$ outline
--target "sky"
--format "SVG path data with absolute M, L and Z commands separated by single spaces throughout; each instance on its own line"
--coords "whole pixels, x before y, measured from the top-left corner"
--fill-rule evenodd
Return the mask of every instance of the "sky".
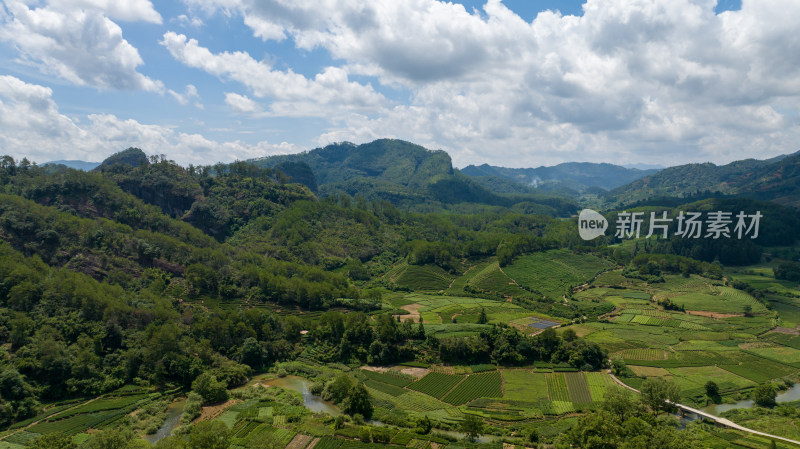
M 63 159 L 98 161 L 131 145 L 189 166 L 305 151 L 334 142 L 364 143 L 379 138 L 398 138 L 449 152 L 456 167 L 485 163 L 510 167 L 534 167 L 574 161 L 664 165 L 710 161 L 719 164 L 746 158 L 765 158 L 800 150 L 800 3 L 796 0 L 504 0 L 446 2 L 431 0 L 0 0 L 0 153 L 41 162 Z

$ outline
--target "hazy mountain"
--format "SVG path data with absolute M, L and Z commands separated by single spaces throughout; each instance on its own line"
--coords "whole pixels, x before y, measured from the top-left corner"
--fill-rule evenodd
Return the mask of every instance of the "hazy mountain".
M 642 170 L 635 168 L 626 168 L 621 166 L 605 163 L 570 162 L 548 167 L 528 168 L 509 168 L 483 164 L 479 166 L 471 165 L 461 170 L 465 174 L 477 178 L 494 177 L 503 179 L 534 188 L 566 192 L 582 192 L 591 187 L 599 187 L 607 190 L 624 185 L 640 178 L 656 173 L 657 169 Z
M 58 160 L 54 161 L 47 162 L 41 165 L 63 165 L 75 169 L 85 171 L 89 171 L 95 168 L 100 165 L 100 162 L 90 162 L 78 160 Z

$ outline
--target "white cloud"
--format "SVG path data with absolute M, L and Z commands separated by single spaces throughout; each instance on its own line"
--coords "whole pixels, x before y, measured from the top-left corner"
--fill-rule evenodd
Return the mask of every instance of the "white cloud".
M 138 147 L 152 154 L 164 153 L 181 164 L 207 164 L 295 152 L 304 149 L 288 143 L 272 144 L 266 142 L 252 144 L 240 141 L 217 142 L 201 135 L 178 132 L 167 126 L 144 124 L 132 119 L 121 119 L 111 114 L 90 114 L 83 125 L 61 113 L 52 98 L 52 92 L 50 88 L 24 82 L 12 76 L 0 76 L 0 139 L 0 147 L 3 153 L 17 158 L 26 157 L 39 163 L 60 159 L 101 160 L 113 153 L 132 146 Z
M 191 84 L 188 84 L 185 89 L 183 93 L 179 93 L 171 89 L 167 91 L 172 97 L 182 105 L 187 105 L 191 100 L 195 100 L 193 105 L 199 109 L 204 109 L 204 105 L 200 101 L 200 97 L 198 92 L 195 86 Z
M 800 33 L 795 32 L 800 3 L 793 0 L 744 0 L 741 10 L 714 14 L 715 0 L 587 0 L 581 18 L 544 11 L 528 24 L 498 0 L 488 0 L 480 11 L 467 11 L 461 5 L 434 0 L 378 0 L 370 2 L 343 0 L 183 0 L 192 7 L 241 17 L 256 37 L 266 40 L 291 39 L 299 49 L 324 48 L 350 73 L 374 77 L 382 84 L 409 90 L 410 101 L 367 113 L 351 110 L 319 137 L 319 142 L 346 140 L 361 141 L 389 135 L 449 150 L 458 164 L 489 162 L 519 166 L 575 160 L 671 163 L 709 160 L 724 162 L 744 157 L 769 156 L 797 150 L 800 133 Z M 233 53 L 197 55 L 195 64 L 211 71 L 235 65 Z M 239 74 L 221 71 L 249 86 L 257 96 L 271 96 L 270 87 L 280 83 L 245 82 L 257 71 L 241 69 Z M 289 113 L 303 105 L 302 100 L 285 105 L 272 105 L 272 111 Z
M 21 1 L 8 1 L 6 5 L 7 14 L 0 10 L 0 39 L 14 46 L 19 51 L 21 61 L 38 67 L 44 72 L 55 75 L 77 85 L 86 85 L 100 89 L 141 90 L 163 92 L 163 84 L 138 72 L 136 68 L 144 63 L 138 50 L 122 37 L 122 29 L 99 9 L 58 9 L 67 6 L 67 2 L 58 2 L 54 7 L 48 6 L 31 9 Z M 134 6 L 150 2 L 133 2 L 131 7 L 111 6 L 121 2 L 87 0 L 83 3 L 98 6 L 104 6 L 115 15 L 154 21 L 156 17 L 149 14 L 137 17 Z
M 225 102 L 234 112 L 243 113 L 255 113 L 261 111 L 261 107 L 251 99 L 244 95 L 233 93 L 225 93 Z
M 206 48 L 200 46 L 196 39 L 188 39 L 185 35 L 168 32 L 163 35 L 162 43 L 175 59 L 190 67 L 201 69 L 212 75 L 237 81 L 251 90 L 256 97 L 274 100 L 273 108 L 284 115 L 322 115 L 330 113 L 331 109 L 342 110 L 358 109 L 363 110 L 375 109 L 385 100 L 371 86 L 349 81 L 347 73 L 343 68 L 328 67 L 311 80 L 290 70 L 285 71 L 273 70 L 269 62 L 264 60 L 258 62 L 245 52 L 226 52 L 215 54 Z M 331 106 L 324 111 L 319 106 Z
M 49 0 L 48 4 L 54 8 L 63 11 L 67 11 L 79 9 L 92 9 L 101 11 L 110 18 L 118 20 L 131 22 L 140 21 L 148 22 L 158 24 L 162 24 L 162 17 L 155 9 L 152 3 L 148 0 Z

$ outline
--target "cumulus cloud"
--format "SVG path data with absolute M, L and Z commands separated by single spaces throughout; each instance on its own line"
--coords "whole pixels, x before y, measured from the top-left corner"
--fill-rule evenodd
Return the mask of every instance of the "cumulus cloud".
M 160 23 L 161 18 L 148 1 L 123 2 L 95 0 L 85 0 L 80 2 L 58 1 L 53 4 L 31 9 L 22 1 L 10 1 L 6 3 L 6 12 L 0 11 L 0 39 L 14 46 L 20 54 L 20 60 L 38 67 L 44 72 L 57 76 L 77 85 L 86 85 L 100 89 L 141 90 L 163 92 L 163 84 L 138 72 L 136 68 L 144 64 L 138 50 L 122 37 L 122 29 L 104 13 L 128 20 L 145 20 Z
M 155 9 L 152 3 L 148 0 L 49 0 L 49 5 L 54 8 L 63 11 L 79 9 L 92 9 L 104 12 L 109 17 L 113 19 L 130 22 L 141 21 L 158 24 L 162 24 L 162 17 Z
M 244 95 L 233 93 L 225 93 L 225 102 L 234 112 L 243 113 L 255 113 L 261 111 L 261 107 L 251 99 Z
M 196 87 L 192 84 L 188 84 L 185 89 L 183 93 L 179 93 L 171 89 L 167 91 L 172 97 L 182 105 L 187 105 L 190 101 L 194 100 L 194 106 L 201 110 L 205 108 L 200 101 L 200 97 Z
M 485 162 L 520 166 L 574 160 L 673 163 L 708 160 L 720 162 L 757 155 L 770 156 L 797 150 L 800 103 L 800 34 L 795 31 L 800 4 L 791 0 L 744 0 L 741 10 L 714 14 L 715 0 L 587 0 L 581 17 L 546 11 L 527 23 L 498 0 L 488 0 L 478 12 L 459 5 L 435 0 L 378 0 L 371 2 L 338 0 L 185 0 L 191 7 L 240 16 L 253 35 L 264 40 L 292 40 L 299 49 L 325 48 L 350 73 L 375 77 L 379 83 L 410 91 L 409 102 L 392 105 L 372 115 L 355 111 L 319 136 L 319 143 L 345 139 L 357 141 L 386 136 L 405 138 L 450 151 L 458 164 Z
M 274 100 L 274 108 L 284 115 L 320 115 L 330 113 L 330 109 L 324 110 L 318 106 L 331 106 L 337 110 L 360 109 L 374 109 L 384 101 L 383 96 L 373 90 L 371 86 L 349 81 L 346 70 L 336 67 L 328 67 L 311 80 L 290 70 L 284 71 L 274 70 L 267 60 L 257 61 L 245 52 L 226 52 L 215 54 L 208 49 L 199 45 L 198 41 L 173 32 L 166 32 L 163 37 L 162 43 L 175 59 L 190 67 L 201 69 L 210 74 L 239 82 L 251 90 L 256 97 Z
M 278 144 L 263 142 L 252 144 L 240 141 L 219 142 L 200 135 L 178 132 L 167 126 L 144 124 L 132 119 L 123 119 L 111 114 L 89 114 L 83 124 L 61 113 L 52 98 L 52 89 L 38 85 L 27 83 L 13 76 L 0 76 L 0 132 L 0 146 L 4 153 L 17 158 L 26 157 L 39 163 L 57 159 L 101 160 L 113 153 L 134 145 L 154 154 L 164 153 L 181 164 L 207 164 L 259 157 L 272 154 L 283 154 L 303 150 L 296 146 L 285 142 Z

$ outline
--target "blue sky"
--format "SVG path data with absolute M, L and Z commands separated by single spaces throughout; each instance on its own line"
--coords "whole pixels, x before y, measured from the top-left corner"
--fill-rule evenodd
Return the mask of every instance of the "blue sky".
M 41 162 L 58 159 L 98 160 L 132 145 L 152 154 L 164 154 L 182 164 L 204 164 L 307 150 L 336 141 L 366 142 L 381 137 L 399 138 L 450 152 L 456 166 L 485 163 L 519 167 L 579 161 L 669 165 L 707 161 L 722 163 L 748 157 L 768 157 L 798 150 L 800 95 L 800 41 L 795 30 L 800 4 L 790 0 L 735 1 L 731 0 L 595 0 L 586 1 L 470 0 L 454 4 L 432 0 L 377 0 L 369 2 L 338 0 L 188 0 L 167 2 L 96 0 L 3 0 L 0 17 L 0 152 Z

